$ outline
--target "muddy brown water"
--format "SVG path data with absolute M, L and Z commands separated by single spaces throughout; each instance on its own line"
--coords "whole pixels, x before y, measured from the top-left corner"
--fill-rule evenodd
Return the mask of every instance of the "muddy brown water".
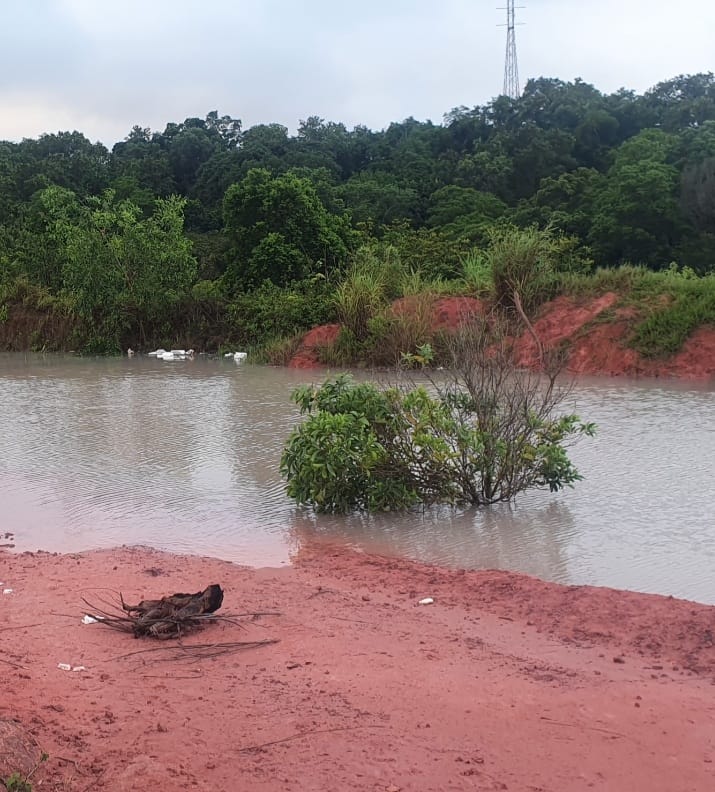
M 288 398 L 295 385 L 323 379 L 324 373 L 241 365 L 222 359 L 165 362 L 145 357 L 100 360 L 38 355 L 0 355 L 0 545 L 5 532 L 13 532 L 16 550 L 74 551 L 125 544 L 141 544 L 174 551 L 211 555 L 250 565 L 281 565 L 303 541 L 339 541 L 361 549 L 461 567 L 514 569 L 559 583 L 601 585 L 667 594 L 715 604 L 715 386 L 612 379 L 578 379 L 566 405 L 600 426 L 596 439 L 579 442 L 571 454 L 586 479 L 563 493 L 534 492 L 520 498 L 515 505 L 362 517 L 317 516 L 299 509 L 285 496 L 278 470 L 281 449 L 299 414 Z

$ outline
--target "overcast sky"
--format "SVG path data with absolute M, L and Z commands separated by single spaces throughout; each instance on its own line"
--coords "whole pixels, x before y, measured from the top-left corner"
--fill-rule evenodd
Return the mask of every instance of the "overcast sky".
M 502 91 L 506 33 L 498 0 L 131 0 L 3 0 L 0 33 L 0 139 L 17 140 L 47 132 L 76 129 L 109 146 L 126 136 L 134 124 L 162 131 L 166 123 L 214 111 L 242 119 L 244 127 L 275 121 L 295 130 L 299 120 L 315 115 L 351 126 L 362 123 L 376 130 L 409 116 L 438 122 L 454 106 L 483 104 Z M 530 77 L 547 76 L 570 80 L 578 76 L 606 92 L 625 86 L 640 91 L 677 74 L 715 70 L 715 1 L 699 0 L 677 3 L 665 0 L 522 0 L 516 18 L 525 24 L 516 30 L 521 85 Z

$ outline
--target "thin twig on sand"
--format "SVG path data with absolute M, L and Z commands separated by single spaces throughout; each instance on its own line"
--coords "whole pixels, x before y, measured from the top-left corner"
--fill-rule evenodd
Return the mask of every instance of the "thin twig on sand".
M 341 731 L 351 731 L 359 729 L 379 729 L 388 728 L 384 725 L 372 725 L 367 724 L 363 725 L 338 727 L 305 731 L 280 739 L 238 749 L 240 753 L 244 753 L 258 751 L 264 748 L 288 742 L 300 738 L 317 734 L 331 733 Z
M 182 644 L 166 646 L 153 647 L 132 652 L 114 657 L 112 660 L 120 660 L 141 654 L 160 652 L 172 653 L 171 656 L 158 658 L 162 660 L 179 659 L 201 660 L 228 653 L 245 649 L 257 648 L 278 643 L 278 639 L 264 639 L 266 640 L 199 644 L 188 645 Z

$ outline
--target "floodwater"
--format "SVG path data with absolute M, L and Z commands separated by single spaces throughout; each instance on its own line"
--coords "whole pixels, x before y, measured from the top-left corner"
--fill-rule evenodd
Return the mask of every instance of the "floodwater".
M 288 397 L 297 384 L 321 380 L 325 374 L 235 364 L 233 360 L 198 358 L 192 361 L 166 362 L 150 358 L 98 359 L 34 355 L 0 355 L 0 545 L 13 540 L 17 550 L 75 551 L 130 543 L 214 556 L 251 565 L 283 565 L 303 541 L 340 541 L 361 549 L 459 567 L 512 569 L 560 583 L 601 585 L 667 594 L 715 604 L 715 386 L 604 379 L 578 380 L 565 406 L 600 426 L 596 438 L 582 440 L 570 453 L 586 479 L 563 493 L 533 492 L 513 504 L 481 509 L 443 509 L 369 517 L 316 516 L 298 508 L 285 496 L 278 470 L 281 449 L 299 413 Z

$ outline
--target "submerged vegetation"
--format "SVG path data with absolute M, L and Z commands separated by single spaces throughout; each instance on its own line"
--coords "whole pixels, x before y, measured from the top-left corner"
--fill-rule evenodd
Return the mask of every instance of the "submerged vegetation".
M 441 124 L 409 118 L 378 132 L 307 117 L 294 135 L 275 123 L 244 129 L 240 120 L 214 112 L 154 131 L 136 127 L 110 150 L 76 132 L 62 132 L 16 143 L 0 141 L 0 347 L 6 349 L 70 349 L 92 353 L 172 345 L 204 350 L 237 343 L 278 361 L 288 353 L 300 333 L 320 323 L 339 321 L 344 327 L 335 345 L 323 353 L 333 362 L 392 363 L 427 341 L 440 348 L 427 320 L 430 306 L 443 295 L 469 295 L 531 318 L 543 302 L 560 293 L 595 294 L 613 290 L 639 313 L 627 342 L 648 357 L 673 354 L 698 324 L 715 323 L 715 76 L 700 74 L 667 80 L 641 95 L 625 90 L 606 95 L 584 81 L 530 80 L 520 98 L 499 97 L 486 105 L 449 111 Z M 411 310 L 394 310 L 395 300 L 407 301 Z
M 557 366 L 536 374 L 517 369 L 497 321 L 468 322 L 448 340 L 450 363 L 448 376 L 431 380 L 431 389 L 421 385 L 381 388 L 372 383 L 356 383 L 346 374 L 328 380 L 319 387 L 301 386 L 292 396 L 307 418 L 290 435 L 280 463 L 290 496 L 320 512 L 393 511 L 417 505 L 456 504 L 486 505 L 514 499 L 528 489 L 548 487 L 553 493 L 582 478 L 567 456 L 567 445 L 580 435 L 593 435 L 595 426 L 582 423 L 576 415 L 555 412 L 569 391 L 556 385 Z M 423 346 L 416 357 L 421 365 L 430 363 L 431 349 Z

